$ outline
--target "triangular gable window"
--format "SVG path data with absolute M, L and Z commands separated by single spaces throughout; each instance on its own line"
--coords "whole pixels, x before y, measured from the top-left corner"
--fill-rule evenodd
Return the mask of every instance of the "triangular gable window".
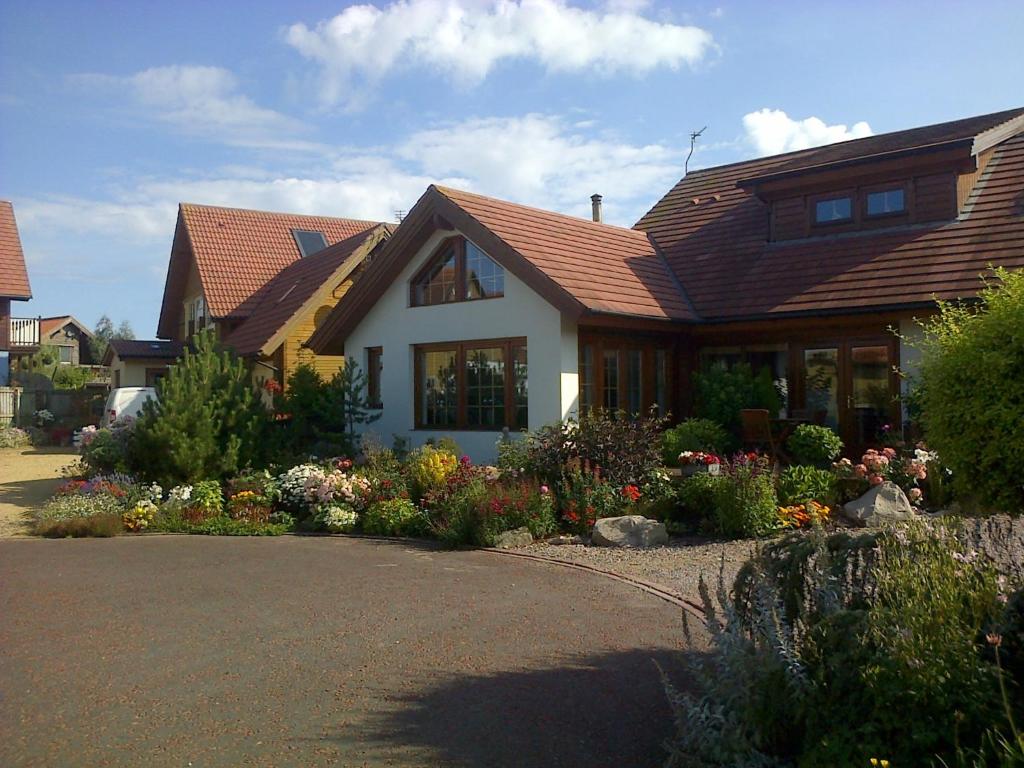
M 489 298 L 502 297 L 504 292 L 504 269 L 476 246 L 464 238 L 458 237 L 446 240 L 422 270 L 414 278 L 411 285 L 411 305 L 416 306 L 425 306 Z

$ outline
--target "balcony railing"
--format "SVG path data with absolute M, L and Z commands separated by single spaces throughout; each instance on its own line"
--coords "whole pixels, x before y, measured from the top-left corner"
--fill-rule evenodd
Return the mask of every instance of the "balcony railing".
M 12 317 L 9 321 L 9 329 L 8 344 L 12 350 L 23 347 L 38 347 L 40 343 L 40 318 L 16 318 Z

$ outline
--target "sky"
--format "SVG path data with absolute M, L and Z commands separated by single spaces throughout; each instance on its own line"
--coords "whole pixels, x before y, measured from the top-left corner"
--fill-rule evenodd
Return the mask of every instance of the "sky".
M 603 194 L 605 221 L 629 227 L 682 176 L 692 132 L 706 126 L 690 162 L 690 170 L 836 141 L 1024 106 L 1024 3 L 1014 2 L 668 2 L 617 0 L 589 4 L 556 0 L 404 0 L 369 5 L 313 0 L 204 2 L 0 0 L 0 199 L 13 200 L 35 298 L 13 310 L 25 316 L 72 314 L 92 327 L 102 314 L 129 321 L 141 339 L 154 336 L 179 201 L 390 221 L 435 182 L 574 215 L 590 216 L 590 194 Z

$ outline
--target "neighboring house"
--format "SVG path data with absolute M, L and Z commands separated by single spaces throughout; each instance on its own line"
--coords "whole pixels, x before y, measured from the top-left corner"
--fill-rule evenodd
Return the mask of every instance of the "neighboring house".
M 300 362 L 310 362 L 329 375 L 340 366 L 341 359 L 320 360 L 299 348 L 318 317 L 322 318 L 342 294 L 362 261 L 390 231 L 378 223 L 348 219 L 266 212 L 181 203 L 174 237 L 157 333 L 159 338 L 181 343 L 206 326 L 214 327 L 218 337 L 254 360 L 254 377 L 258 380 L 273 378 L 283 385 Z
M 89 328 L 71 315 L 39 318 L 41 346 L 51 346 L 57 349 L 59 362 L 63 364 L 78 365 L 96 365 L 100 362 L 93 360 L 90 344 L 93 334 Z
M 39 318 L 12 317 L 12 301 L 28 301 L 32 296 L 22 248 L 12 205 L 9 201 L 0 201 L 0 353 L 32 353 L 39 350 Z M 0 372 L 0 385 L 7 384 L 10 363 L 9 358 L 3 361 L 3 368 Z
M 165 375 L 169 366 L 180 357 L 183 351 L 182 342 L 162 340 L 157 341 L 139 340 L 113 339 L 109 343 L 103 362 L 110 370 L 112 387 L 154 386 L 161 377 Z
M 437 187 L 429 188 L 362 276 L 308 342 L 318 354 L 357 356 L 369 370 L 371 398 L 381 402 L 381 419 L 368 428 L 383 435 L 408 434 L 414 443 L 449 434 L 475 459 L 491 458 L 500 430 L 539 426 L 593 406 L 685 414 L 691 403 L 690 381 L 698 367 L 744 361 L 769 372 L 788 396 L 788 413 L 834 426 L 853 451 L 875 440 L 885 424 L 900 425 L 898 368 L 912 367 L 916 352 L 891 331 L 915 334 L 915 319 L 935 311 L 935 299 L 973 298 L 989 265 L 1024 268 L 1024 108 L 692 172 L 679 182 L 630 230 Z

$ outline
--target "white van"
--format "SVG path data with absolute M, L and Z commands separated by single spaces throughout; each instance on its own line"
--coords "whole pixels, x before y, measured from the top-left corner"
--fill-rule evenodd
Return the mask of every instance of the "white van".
M 118 419 L 135 418 L 141 413 L 145 400 L 156 399 L 156 392 L 154 387 L 122 387 L 111 390 L 108 396 L 101 421 L 101 427 L 105 428 Z

